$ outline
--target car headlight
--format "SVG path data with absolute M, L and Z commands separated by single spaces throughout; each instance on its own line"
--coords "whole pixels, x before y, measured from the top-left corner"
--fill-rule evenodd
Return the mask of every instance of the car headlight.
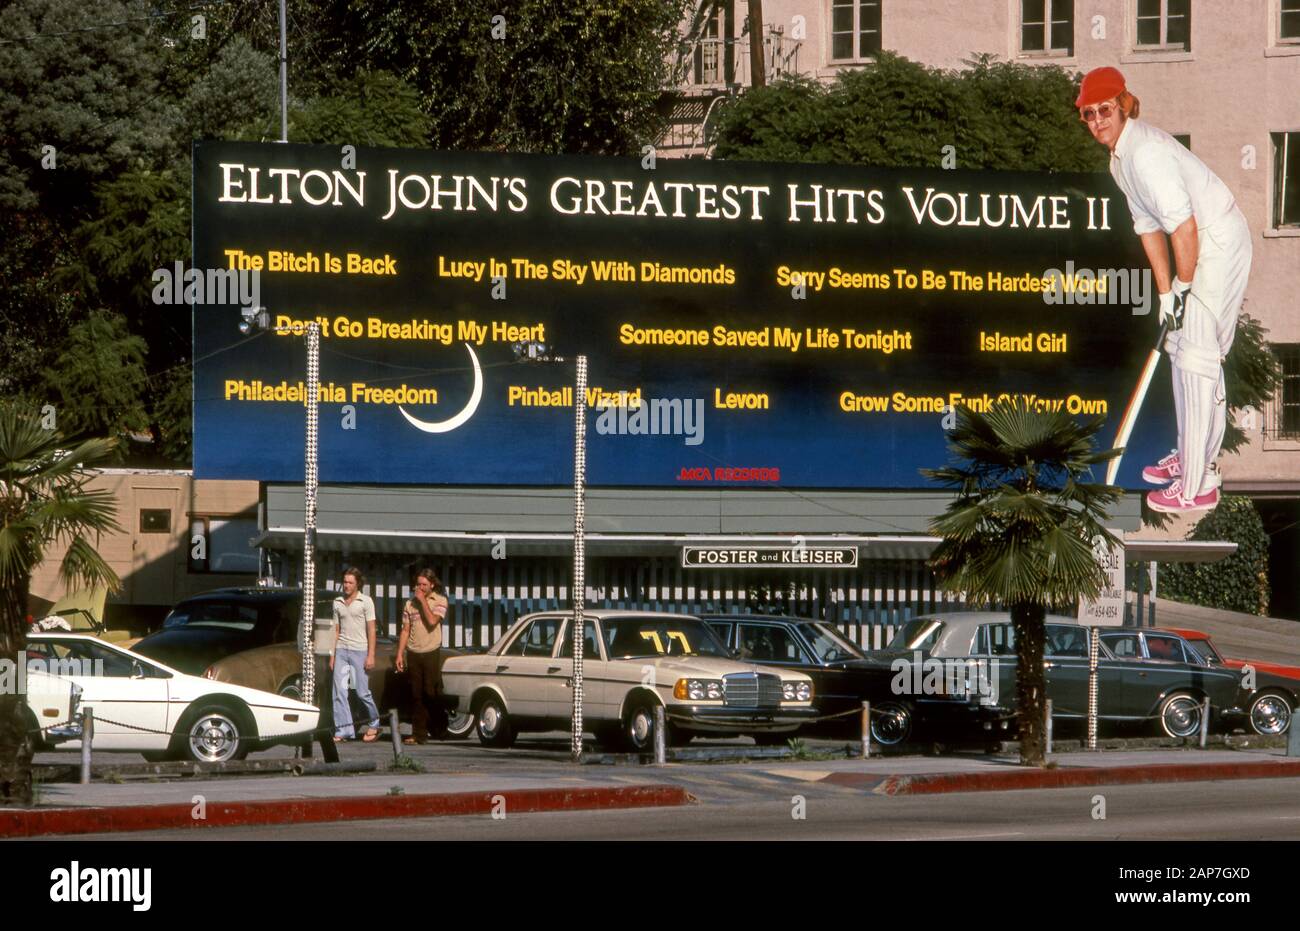
M 674 689 L 674 697 L 680 700 L 700 701 L 705 700 L 721 700 L 723 696 L 723 683 L 719 680 L 697 679 L 679 679 L 676 683 Z
M 784 701 L 807 701 L 811 700 L 812 694 L 812 688 L 810 683 L 805 681 L 795 682 L 792 681 L 783 683 L 782 689 Z

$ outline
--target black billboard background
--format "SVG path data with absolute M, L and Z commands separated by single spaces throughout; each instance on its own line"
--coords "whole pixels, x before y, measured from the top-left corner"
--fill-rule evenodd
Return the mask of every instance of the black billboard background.
M 274 317 L 456 321 L 545 323 L 545 341 L 563 356 L 588 355 L 592 386 L 641 389 L 644 398 L 704 399 L 703 443 L 689 446 L 682 436 L 601 435 L 589 411 L 588 466 L 591 484 L 663 486 L 699 484 L 700 469 L 760 469 L 786 487 L 923 488 L 917 469 L 942 463 L 946 457 L 941 413 L 848 414 L 839 408 L 840 393 L 934 395 L 1011 392 L 1104 399 L 1110 415 L 1103 436 L 1108 444 L 1155 335 L 1155 314 L 1134 315 L 1129 305 L 1045 303 L 1039 294 L 905 290 L 809 291 L 803 301 L 775 282 L 776 267 L 887 273 L 897 269 L 1041 275 L 1049 268 L 1144 268 L 1123 199 L 1108 177 L 661 160 L 649 171 L 636 160 L 359 149 L 355 169 L 366 172 L 366 206 L 220 203 L 223 161 L 261 167 L 284 167 L 334 171 L 343 157 L 337 147 L 203 142 L 195 150 L 194 267 L 223 268 L 225 249 L 394 256 L 397 277 L 262 273 L 262 301 Z M 508 405 L 507 385 L 555 389 L 572 384 L 571 365 L 517 365 L 506 342 L 474 347 L 483 366 L 483 400 L 472 418 L 453 432 L 431 435 L 414 430 L 394 405 L 356 404 L 355 429 L 344 429 L 340 403 L 321 405 L 321 481 L 562 485 L 572 478 L 572 410 Z M 226 379 L 303 381 L 303 340 L 287 335 L 240 336 L 236 306 L 198 305 L 194 308 L 196 476 L 290 481 L 302 479 L 303 419 L 300 403 L 223 400 Z M 607 182 L 753 184 L 769 186 L 761 221 L 617 216 L 567 216 L 552 210 L 547 191 L 562 175 Z M 416 417 L 438 421 L 464 406 L 474 380 L 464 345 L 331 338 L 322 338 L 321 382 L 435 387 L 438 405 L 406 408 Z M 735 269 L 735 286 L 533 281 L 507 276 L 505 300 L 493 300 L 491 283 L 438 277 L 439 256 L 448 261 L 525 258 L 540 262 L 614 260 Z M 619 345 L 621 323 L 646 328 L 768 327 L 911 331 L 913 351 L 744 350 Z M 980 193 L 1069 196 L 1069 230 L 917 225 L 902 187 L 968 193 L 977 209 Z M 526 179 L 529 205 L 523 213 L 399 209 L 386 221 L 389 173 Z M 789 223 L 786 196 L 788 184 L 882 191 L 885 223 Z M 1174 443 L 1167 378 L 1157 378 L 1126 456 L 1119 483 L 1137 488 L 1139 468 Z M 1066 354 L 979 352 L 978 333 L 1065 333 Z M 770 410 L 714 409 L 715 392 L 766 393 Z M 1109 231 L 1086 229 L 1088 197 L 1109 197 Z

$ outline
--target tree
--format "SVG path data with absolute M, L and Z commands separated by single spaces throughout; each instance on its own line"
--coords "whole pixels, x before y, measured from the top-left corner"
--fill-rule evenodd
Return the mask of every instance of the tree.
M 39 412 L 8 402 L 0 403 L 0 657 L 22 656 L 26 641 L 25 618 L 31 574 L 55 545 L 66 545 L 66 553 L 60 565 L 59 576 L 68 586 L 104 585 L 115 591 L 119 583 L 115 573 L 94 547 L 99 534 L 119 530 L 114 519 L 115 507 L 111 491 L 87 489 L 87 469 L 108 458 L 116 442 L 110 439 L 90 439 L 69 448 L 60 432 L 45 429 Z M 0 805 L 30 805 L 32 798 L 31 763 L 35 737 L 28 729 L 24 695 L 0 693 Z
M 802 161 L 894 167 L 941 167 L 948 145 L 958 168 L 1063 171 L 1104 171 L 1107 165 L 1106 151 L 1092 141 L 1072 106 L 1079 82 L 1060 68 L 996 62 L 986 54 L 973 59 L 969 69 L 954 71 L 932 68 L 885 51 L 871 68 L 844 71 L 829 85 L 799 77 L 787 78 L 722 103 L 712 128 L 715 157 L 752 160 Z
M 630 155 L 659 138 L 665 116 L 658 105 L 671 77 L 672 59 L 688 0 L 569 0 L 522 0 L 508 5 L 491 0 L 432 0 L 419 4 L 372 4 L 346 0 L 319 3 L 334 28 L 312 40 L 313 53 L 347 79 L 353 69 L 388 70 L 416 88 L 431 125 L 430 143 L 436 148 Z
M 1017 652 L 1016 701 L 1022 765 L 1043 766 L 1045 761 L 1045 728 L 1044 621 L 1048 607 L 1072 606 L 1080 596 L 1096 597 L 1106 578 L 1093 553 L 1097 541 L 1118 542 L 1105 528 L 1107 508 L 1122 495 L 1117 487 L 1088 481 L 1092 468 L 1114 457 L 1115 451 L 1094 452 L 1093 443 L 1104 421 L 1099 416 L 1080 423 L 1063 411 L 1042 412 L 1013 399 L 995 403 L 986 414 L 958 405 L 956 423 L 948 438 L 953 464 L 922 474 L 954 490 L 955 496 L 944 512 L 931 521 L 931 529 L 942 538 L 929 563 L 944 588 L 964 593 L 973 604 L 1000 604 L 1010 610 Z
M 71 329 L 54 354 L 54 364 L 44 372 L 43 395 L 54 405 L 60 430 L 70 436 L 108 435 L 117 436 L 145 429 L 148 423 L 144 403 L 146 384 L 144 361 L 146 346 L 144 340 L 129 333 L 125 321 L 118 315 L 105 311 L 97 311 Z

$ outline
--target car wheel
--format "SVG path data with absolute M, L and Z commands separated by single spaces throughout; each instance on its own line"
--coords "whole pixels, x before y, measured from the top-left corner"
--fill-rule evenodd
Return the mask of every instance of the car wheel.
M 24 727 L 31 739 L 33 752 L 41 752 L 54 749 L 52 745 L 45 741 L 34 713 L 27 707 L 23 707 L 23 717 Z
M 243 759 L 250 750 L 251 727 L 245 715 L 226 705 L 211 705 L 190 716 L 179 735 L 181 742 L 181 752 L 186 759 L 202 763 L 221 763 Z
M 913 719 L 912 709 L 904 703 L 886 702 L 871 708 L 870 728 L 872 740 L 883 747 L 897 746 L 905 742 L 911 734 Z
M 655 743 L 655 704 L 647 699 L 640 699 L 633 704 L 628 712 L 623 725 L 623 741 L 627 749 L 636 753 L 653 752 Z
M 1257 734 L 1270 736 L 1288 733 L 1293 712 L 1293 701 L 1286 695 L 1277 691 L 1267 691 L 1259 694 L 1251 702 L 1249 716 L 1251 727 Z
M 476 716 L 470 712 L 451 712 L 448 717 L 446 732 L 449 738 L 456 739 L 466 738 L 474 730 L 476 723 Z
M 303 701 L 303 694 L 300 675 L 295 675 L 284 682 L 277 691 L 278 695 L 297 701 Z
M 1202 704 L 1192 695 L 1185 692 L 1178 692 L 1166 697 L 1159 707 L 1158 715 L 1161 727 L 1167 736 L 1177 738 L 1188 738 L 1196 735 L 1200 732 L 1202 713 Z
M 481 745 L 502 748 L 511 746 L 515 738 L 514 727 L 501 700 L 495 696 L 490 696 L 482 702 L 477 715 L 477 732 Z

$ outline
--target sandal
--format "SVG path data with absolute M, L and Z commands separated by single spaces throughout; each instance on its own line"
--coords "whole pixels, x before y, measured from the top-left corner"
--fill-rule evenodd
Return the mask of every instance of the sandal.
M 335 736 L 333 739 L 335 743 L 341 743 L 346 742 L 347 738 L 339 736 Z
M 380 737 L 380 731 L 376 729 L 369 729 L 362 738 L 364 742 L 374 742 Z

